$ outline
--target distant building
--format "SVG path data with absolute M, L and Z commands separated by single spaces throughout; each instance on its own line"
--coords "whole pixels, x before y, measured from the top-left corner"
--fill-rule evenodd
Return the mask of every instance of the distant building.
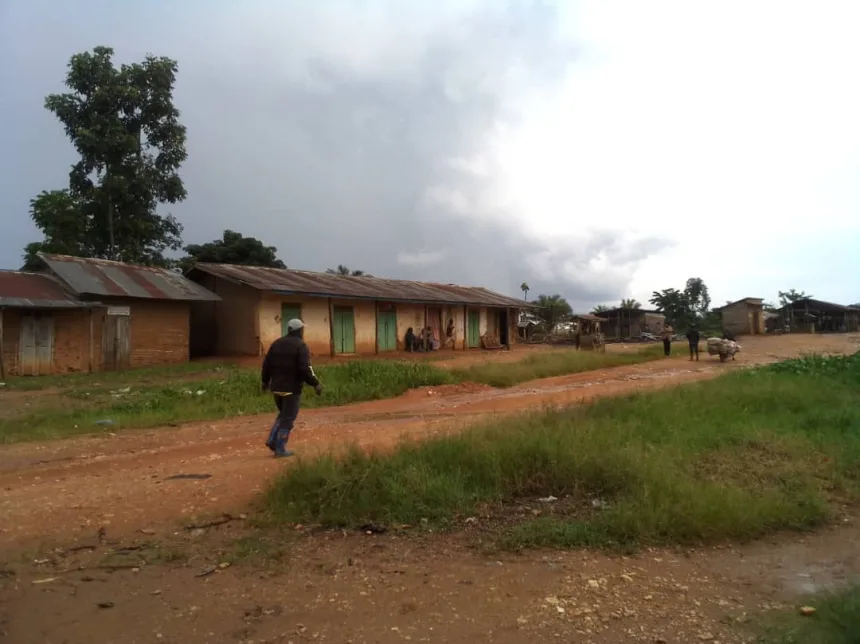
M 665 315 L 655 310 L 620 307 L 599 313 L 600 317 L 606 321 L 601 324 L 602 331 L 607 339 L 636 339 L 644 332 L 658 335 L 662 330 L 665 324 Z
M 314 355 L 365 355 L 403 350 L 406 331 L 411 327 L 417 335 L 422 328 L 431 327 L 434 338 L 444 347 L 446 327 L 451 319 L 454 323 L 456 349 L 507 346 L 516 341 L 520 309 L 528 306 L 522 301 L 481 288 L 360 276 L 345 276 L 286 269 L 220 264 L 198 263 L 187 272 L 188 277 L 219 296 L 219 301 L 195 303 L 192 313 L 192 355 L 263 355 L 276 339 L 285 334 L 287 322 L 294 317 L 305 322 L 305 339 Z
M 721 307 L 714 308 L 712 312 L 720 314 L 721 320 L 721 326 L 723 331 L 735 336 L 746 335 L 756 335 L 766 333 L 766 322 L 763 307 L 763 299 L 749 297 L 729 303 Z
M 860 307 L 851 307 L 809 298 L 805 298 L 785 305 L 778 310 L 780 321 L 784 329 L 794 332 L 856 332 L 860 326 Z
M 3 375 L 44 375 L 64 372 L 113 370 L 183 362 L 189 359 L 190 301 L 216 301 L 216 296 L 181 275 L 165 269 L 139 266 L 104 260 L 40 254 L 44 267 L 43 272 L 0 271 L 0 371 Z

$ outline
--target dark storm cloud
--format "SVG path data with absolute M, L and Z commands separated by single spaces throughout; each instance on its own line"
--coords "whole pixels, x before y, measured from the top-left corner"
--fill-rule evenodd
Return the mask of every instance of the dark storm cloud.
M 475 218 L 426 195 L 435 186 L 472 200 L 492 189 L 492 179 L 457 170 L 450 161 L 479 154 L 493 125 L 518 119 L 517 93 L 554 84 L 574 58 L 574 47 L 557 36 L 554 11 L 539 3 L 489 4 L 435 23 L 400 40 L 391 36 L 410 16 L 384 18 L 371 24 L 372 35 L 355 26 L 355 43 L 345 38 L 341 46 L 314 45 L 313 29 L 323 43 L 331 40 L 327 25 L 343 18 L 298 2 L 295 11 L 266 4 L 268 14 L 245 23 L 220 15 L 216 4 L 208 15 L 172 14 L 163 34 L 158 23 L 137 15 L 131 51 L 118 46 L 118 58 L 138 57 L 146 51 L 173 56 L 180 61 L 180 81 L 176 97 L 189 131 L 189 160 L 183 172 L 190 198 L 174 210 L 186 227 L 185 240 L 198 243 L 219 236 L 223 228 L 233 228 L 277 246 L 288 266 L 318 270 L 341 263 L 385 276 L 485 285 L 515 295 L 524 280 L 536 292 L 559 291 L 578 304 L 619 299 L 637 261 L 665 247 L 659 239 L 622 239 L 610 232 L 549 244 L 526 234 L 527 223 L 490 210 Z M 23 83 L 25 97 L 4 110 L 21 117 L 27 128 L 46 128 L 38 146 L 28 151 L 29 165 L 13 169 L 7 146 L 3 150 L 3 167 L 19 180 L 3 182 L 4 217 L 24 219 L 27 199 L 38 190 L 62 185 L 71 156 L 59 126 L 46 115 L 32 116 L 46 92 L 57 90 L 68 54 L 94 45 L 124 42 L 120 18 L 94 28 L 83 11 L 71 16 L 67 29 L 86 31 L 92 41 L 61 52 L 55 44 L 51 63 L 36 63 L 38 81 Z M 0 262 L 13 265 L 33 232 L 0 240 Z M 371 53 L 377 36 L 382 55 Z

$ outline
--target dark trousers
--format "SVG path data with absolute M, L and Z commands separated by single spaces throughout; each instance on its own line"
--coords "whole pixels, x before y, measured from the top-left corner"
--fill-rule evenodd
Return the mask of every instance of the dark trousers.
M 266 444 L 272 449 L 277 452 L 283 452 L 298 415 L 300 406 L 301 394 L 294 394 L 290 395 L 275 395 L 274 398 L 279 413 L 272 427 Z
M 698 342 L 694 342 L 689 342 L 690 358 L 691 361 L 695 356 L 695 360 L 699 361 L 699 347 Z
M 663 341 L 664 355 L 668 357 L 669 355 L 670 357 L 671 349 L 671 339 L 669 338 L 664 338 Z

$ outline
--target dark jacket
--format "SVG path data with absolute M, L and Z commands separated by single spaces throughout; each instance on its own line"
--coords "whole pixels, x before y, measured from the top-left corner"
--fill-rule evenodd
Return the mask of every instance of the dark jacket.
M 261 376 L 263 385 L 274 393 L 280 393 L 301 394 L 303 383 L 315 388 L 319 383 L 311 365 L 309 350 L 302 338 L 294 335 L 287 335 L 276 340 L 270 347 L 263 361 Z
M 688 340 L 691 345 L 699 343 L 700 339 L 700 334 L 698 330 L 694 329 L 689 329 L 686 335 Z

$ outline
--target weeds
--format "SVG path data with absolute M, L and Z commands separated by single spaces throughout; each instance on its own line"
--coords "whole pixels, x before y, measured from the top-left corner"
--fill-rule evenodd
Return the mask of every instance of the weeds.
M 796 615 L 783 615 L 765 630 L 767 634 L 757 640 L 763 644 L 857 644 L 860 640 L 860 586 L 854 586 L 840 592 L 823 596 L 814 603 L 816 610 L 814 615 L 807 617 Z
M 591 406 L 522 417 L 417 444 L 406 443 L 389 453 L 351 451 L 343 456 L 327 455 L 297 463 L 268 492 L 267 503 L 275 520 L 353 527 L 368 523 L 414 523 L 422 519 L 437 521 L 477 513 L 483 508 L 504 515 L 505 507 L 551 495 L 565 500 L 566 513 L 513 526 L 503 538 L 511 547 L 694 543 L 728 538 L 747 539 L 778 529 L 812 527 L 829 520 L 832 497 L 854 498 L 860 489 L 860 363 L 856 356 L 795 361 L 779 366 L 730 374 L 716 380 L 623 399 L 605 399 Z
M 662 346 L 651 345 L 636 352 L 628 353 L 600 353 L 592 351 L 577 351 L 573 350 L 555 351 L 532 355 L 515 363 L 488 363 L 461 369 L 456 368 L 451 371 L 464 381 L 481 383 L 496 387 L 508 387 L 528 381 L 600 369 L 640 363 L 663 358 Z

